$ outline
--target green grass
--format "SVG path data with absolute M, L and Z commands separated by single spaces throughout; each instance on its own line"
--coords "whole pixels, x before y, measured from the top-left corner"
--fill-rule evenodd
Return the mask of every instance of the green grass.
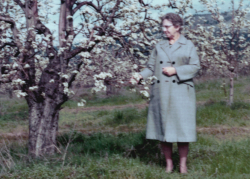
M 22 126 L 27 126 L 28 124 L 28 106 L 25 101 L 24 99 L 20 99 L 12 98 L 14 99 L 9 99 L 4 96 L 0 98 L 0 131 L 7 132 L 11 132 L 15 127 Z
M 142 97 L 142 96 L 137 93 L 125 91 L 123 91 L 123 94 L 115 95 L 108 96 L 102 95 L 102 97 L 99 97 L 96 95 L 89 94 L 89 96 L 85 96 L 80 97 L 76 100 L 70 100 L 64 103 L 63 106 L 63 107 L 76 108 L 77 106 L 77 100 L 84 99 L 87 101 L 86 107 L 97 106 L 101 106 L 110 105 L 108 106 L 123 105 L 133 103 L 141 103 L 145 101 Z
M 137 109 L 133 108 L 126 108 L 128 109 L 120 110 L 116 110 L 113 112 L 112 113 L 110 117 L 107 117 L 106 122 L 107 125 L 116 126 L 122 124 L 126 124 L 128 125 L 132 123 L 141 124 L 145 124 L 148 110 L 148 108 L 143 109 L 143 110 L 138 111 Z
M 243 102 L 239 101 L 236 101 L 231 107 L 226 104 L 227 103 L 223 101 L 217 102 L 213 101 L 209 101 L 203 105 L 198 106 L 197 111 L 197 125 L 205 127 L 217 125 L 238 126 L 249 126 L 250 124 L 250 103 Z
M 40 159 L 34 160 L 26 156 L 27 150 L 24 145 L 17 147 L 17 144 L 10 146 L 12 156 L 15 164 L 15 168 L 1 173 L 0 178 L 79 178 L 159 178 L 183 178 L 184 176 L 178 173 L 178 160 L 179 158 L 176 145 L 174 145 L 174 151 L 173 155 L 175 168 L 173 174 L 166 174 L 164 171 L 165 163 L 160 151 L 158 142 L 151 140 L 145 140 L 145 131 L 138 133 L 121 133 L 117 135 L 113 135 L 105 133 L 98 133 L 91 135 L 84 135 L 79 133 L 75 133 L 74 140 L 69 147 L 64 165 L 62 167 L 62 155 L 58 154 L 49 158 L 44 157 Z M 242 139 L 237 141 L 231 140 L 221 141 L 209 135 L 199 134 L 197 143 L 190 143 L 190 149 L 188 161 L 189 172 L 184 178 L 238 178 L 248 178 L 250 175 L 250 166 L 249 162 L 250 150 L 248 150 L 250 146 L 250 139 Z M 65 148 L 70 134 L 65 134 L 57 138 L 61 151 Z
M 230 135 L 213 132 L 209 133 L 203 132 L 198 133 L 198 141 L 190 144 L 188 163 L 189 173 L 185 175 L 178 174 L 178 165 L 179 157 L 176 144 L 174 144 L 174 149 L 173 156 L 175 168 L 173 174 L 167 174 L 164 172 L 165 162 L 159 147 L 159 142 L 145 139 L 145 129 L 147 113 L 148 108 L 142 109 L 127 108 L 116 110 L 82 111 L 77 106 L 77 99 L 73 99 L 64 104 L 65 109 L 60 112 L 59 129 L 60 135 L 57 139 L 60 152 L 50 157 L 44 156 L 39 159 L 33 159 L 28 156 L 27 144 L 26 140 L 9 141 L 1 137 L 1 143 L 4 139 L 7 143 L 7 150 L 0 144 L 0 178 L 103 178 L 175 178 L 173 179 L 182 178 L 216 178 L 220 179 L 237 178 L 250 178 L 250 166 L 249 162 L 250 150 L 250 142 L 249 135 L 242 135 L 231 132 Z M 220 87 L 224 79 L 202 81 L 198 81 L 195 86 L 197 96 L 197 100 L 202 102 L 197 105 L 197 124 L 198 128 L 208 127 L 217 129 L 221 127 L 250 127 L 250 98 L 249 94 L 250 88 L 250 77 L 245 77 L 235 81 L 235 102 L 231 107 L 226 104 L 227 97 L 221 87 Z M 0 130 L 6 132 L 10 132 L 20 126 L 24 127 L 27 133 L 28 122 L 27 120 L 28 110 L 27 105 L 23 99 L 20 100 L 14 99 L 9 100 L 5 98 L 1 100 L 0 123 Z M 142 103 L 144 101 L 139 94 L 126 92 L 122 95 L 106 97 L 102 96 L 92 95 L 85 93 L 78 98 L 87 99 L 87 107 L 95 107 L 109 105 L 122 105 L 132 103 Z M 74 133 L 74 140 L 70 144 L 63 167 L 63 156 L 69 137 L 69 133 L 74 127 L 77 132 Z M 226 87 L 227 95 L 229 91 L 228 82 Z
M 195 85 L 197 101 L 201 101 L 214 100 L 216 101 L 227 100 L 229 99 L 230 86 L 229 79 L 227 78 L 216 78 L 218 79 L 202 80 L 203 81 L 196 80 Z M 250 78 L 248 77 L 242 77 L 237 80 L 235 77 L 234 84 L 234 98 L 236 101 L 245 100 L 250 100 L 249 91 L 250 91 L 250 87 L 249 82 L 250 84 Z M 221 87 L 224 82 L 225 82 L 225 88 Z

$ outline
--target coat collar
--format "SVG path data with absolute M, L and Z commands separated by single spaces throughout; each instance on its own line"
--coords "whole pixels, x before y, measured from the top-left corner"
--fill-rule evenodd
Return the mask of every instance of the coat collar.
M 185 36 L 181 34 L 179 38 L 176 42 L 177 43 L 184 45 L 187 43 L 187 39 L 184 37 Z M 169 40 L 163 40 L 159 42 L 160 45 L 169 46 Z
M 179 40 L 178 38 L 177 43 L 184 45 L 187 43 L 187 39 L 181 34 Z
M 174 52 L 180 48 L 181 48 L 181 46 L 186 44 L 187 43 L 187 39 L 181 34 L 179 38 L 174 44 L 172 48 L 172 53 Z M 168 50 L 166 49 L 168 49 L 170 45 L 169 44 L 169 40 L 164 40 L 160 42 L 159 43 L 164 52 L 167 54 L 169 61 L 171 61 L 170 55 Z

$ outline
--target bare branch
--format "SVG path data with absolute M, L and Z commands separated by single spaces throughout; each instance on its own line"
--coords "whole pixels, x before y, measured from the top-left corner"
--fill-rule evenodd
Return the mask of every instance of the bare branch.
M 178 8 L 175 3 L 172 3 L 171 0 L 169 0 L 169 7 L 171 7 L 173 9 L 177 9 Z
M 21 10 L 25 10 L 25 5 L 19 0 L 14 0 L 14 2 L 15 2 L 23 9 Z
M 4 43 L 1 47 L 0 45 L 0 49 L 1 49 L 8 45 L 8 46 L 12 46 L 13 47 L 18 46 L 14 43 Z
M 140 4 L 142 4 L 144 6 L 148 6 L 150 4 L 145 4 L 143 0 L 138 0 Z
M 83 1 L 85 2 L 77 3 L 75 4 L 77 5 L 73 10 L 73 16 L 77 11 L 78 10 L 83 6 L 86 5 L 88 5 L 92 7 L 98 12 L 102 9 L 99 8 L 90 1 L 86 2 L 88 1 Z

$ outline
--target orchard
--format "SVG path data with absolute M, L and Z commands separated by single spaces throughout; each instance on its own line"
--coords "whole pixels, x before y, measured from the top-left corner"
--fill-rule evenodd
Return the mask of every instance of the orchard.
M 170 0 L 161 5 L 155 5 L 149 4 L 142 0 L 97 0 L 93 1 L 75 0 L 48 1 L 44 0 L 1 0 L 0 9 L 0 42 L 1 88 L 11 88 L 17 97 L 24 97 L 29 107 L 29 154 L 36 157 L 46 154 L 53 154 L 56 150 L 56 136 L 58 129 L 59 114 L 61 107 L 75 92 L 71 89 L 75 83 L 86 83 L 90 80 L 94 81 L 95 87 L 92 89 L 93 93 L 106 89 L 108 85 L 113 85 L 118 88 L 128 85 L 128 81 L 133 73 L 136 79 L 137 72 L 144 68 L 151 51 L 156 43 L 161 39 L 160 30 L 160 16 L 170 9 L 174 9 L 184 18 L 186 23 L 185 30 L 186 36 L 194 42 L 198 49 L 203 68 L 216 69 L 216 73 L 226 73 L 230 78 L 231 82 L 230 105 L 233 101 L 233 79 L 236 71 L 240 69 L 240 64 L 248 65 L 247 55 L 249 55 L 249 36 L 242 35 L 243 30 L 249 34 L 250 22 L 245 18 L 249 9 L 244 9 L 241 1 L 238 9 L 232 9 L 233 16 L 231 25 L 225 24 L 215 1 L 200 0 L 218 23 L 217 27 L 201 25 L 193 26 L 193 16 L 187 13 L 189 9 L 193 8 L 190 0 L 182 1 Z M 149 98 L 148 87 L 144 85 L 140 87 L 142 95 Z M 85 100 L 81 99 L 78 105 L 84 107 Z M 50 19 L 54 15 L 58 15 L 58 20 Z M 156 12 L 160 13 L 157 18 L 152 15 Z M 52 29 L 56 27 L 56 32 Z

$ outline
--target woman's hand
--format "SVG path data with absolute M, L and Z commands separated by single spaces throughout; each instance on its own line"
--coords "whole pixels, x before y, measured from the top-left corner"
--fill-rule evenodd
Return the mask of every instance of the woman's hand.
M 138 73 L 136 74 L 135 74 L 130 78 L 129 83 L 134 84 L 132 85 L 137 84 L 138 84 L 141 79 L 143 79 L 143 77 Z
M 176 69 L 173 67 L 164 67 L 163 69 L 162 67 L 162 72 L 168 76 L 171 76 L 176 74 Z

